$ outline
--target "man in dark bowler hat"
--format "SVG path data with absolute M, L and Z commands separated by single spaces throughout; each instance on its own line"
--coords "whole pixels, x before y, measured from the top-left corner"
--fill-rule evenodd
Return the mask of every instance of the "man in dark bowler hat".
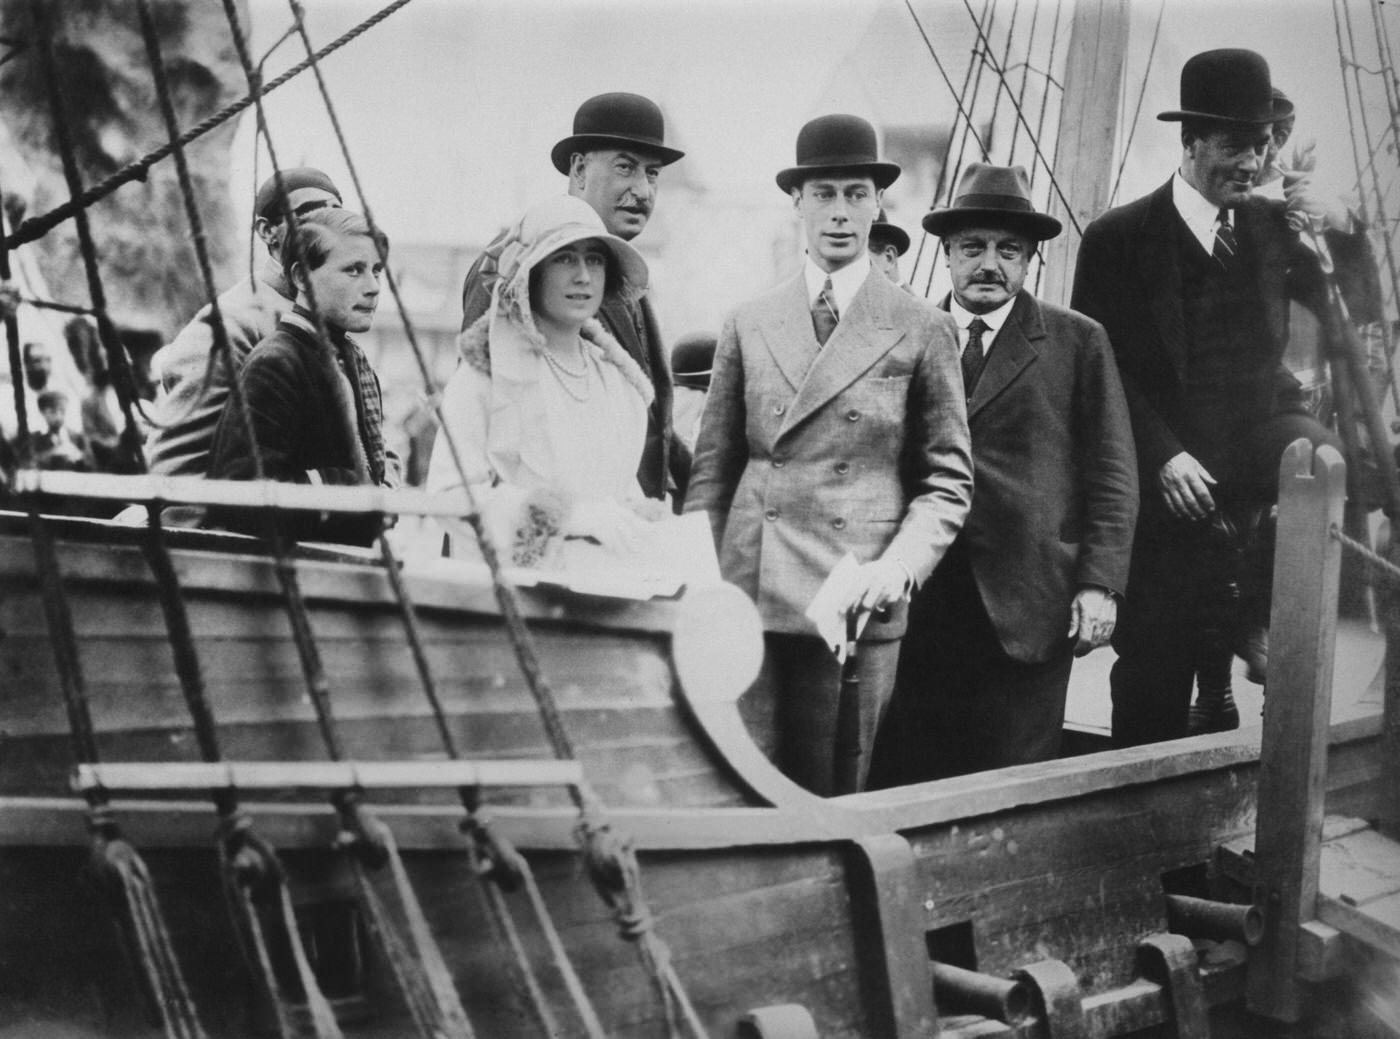
M 899 260 L 908 250 L 911 243 L 909 235 L 899 226 L 888 221 L 885 212 L 882 208 L 871 226 L 868 244 L 872 262 L 877 269 L 897 285 L 908 288 L 901 275 L 899 267 Z
M 723 576 L 753 597 L 764 620 L 767 670 L 776 692 L 777 764 L 794 781 L 823 796 L 862 785 L 876 728 L 890 696 L 911 587 L 927 578 L 962 525 L 972 494 L 971 462 L 953 319 L 893 285 L 872 267 L 866 243 L 885 188 L 900 174 L 899 166 L 878 160 L 874 127 L 854 115 L 828 115 L 809 121 L 798 134 L 795 165 L 777 174 L 777 186 L 791 197 L 804 229 L 807 253 L 801 272 L 766 294 L 735 309 L 722 328 L 685 509 L 709 513 Z M 805 611 L 839 562 L 849 553 L 857 564 L 834 604 L 837 612 L 869 615 L 857 651 L 858 725 L 838 728 L 841 668 Z
M 1118 601 L 1125 591 L 1138 496 L 1136 463 L 1127 408 L 1106 333 L 1096 321 L 1036 298 L 1023 285 L 1039 243 L 1060 234 L 1060 221 L 1034 210 L 1025 169 L 975 163 L 966 168 L 951 205 L 925 215 L 923 229 L 941 238 L 953 289 L 942 305 L 952 313 L 958 329 L 975 477 L 972 507 L 960 534 L 931 577 L 913 597 L 893 702 L 876 756 L 893 753 L 885 782 L 914 782 L 1057 757 L 1072 659 L 1107 643 L 1114 629 Z
M 1240 546 L 1244 532 L 1265 524 L 1240 572 L 1243 601 L 1235 612 L 1231 642 L 1248 666 L 1251 679 L 1262 683 L 1267 651 L 1268 584 L 1272 538 L 1267 525 L 1282 450 L 1296 438 L 1335 443 L 1334 437 L 1305 410 L 1297 381 L 1281 362 L 1287 341 L 1290 297 L 1316 309 L 1324 305 L 1319 265 L 1288 221 L 1285 203 L 1258 198 L 1252 190 L 1269 146 L 1271 125 L 1292 113 L 1291 103 L 1273 98 L 1268 64 L 1260 54 L 1236 48 L 1197 53 L 1182 67 L 1179 108 L 1157 118 L 1181 123 L 1181 163 L 1169 182 L 1144 198 L 1106 212 L 1085 230 L 1078 259 L 1071 306 L 1102 323 L 1108 331 L 1126 393 L 1137 448 L 1142 500 L 1126 599 L 1113 641 L 1119 657 L 1112 671 L 1113 739 L 1121 746 L 1186 736 L 1193 671 L 1202 647 L 1201 613 L 1212 608 L 1222 547 Z
M 674 413 L 675 435 L 693 451 L 698 434 L 712 372 L 717 339 L 712 332 L 693 332 L 678 340 L 671 353 L 671 368 L 675 386 Z
M 683 157 L 684 153 L 664 144 L 664 117 L 655 102 L 636 94 L 617 92 L 590 97 L 576 110 L 572 134 L 559 141 L 550 152 L 553 166 L 568 178 L 568 193 L 586 201 L 597 211 L 608 231 L 629 242 L 643 231 L 655 207 L 661 169 Z M 612 299 L 605 301 L 597 316 L 649 377 L 655 390 L 637 481 L 647 496 L 662 499 L 669 491 L 678 503 L 684 493 L 690 466 L 689 450 L 673 435 L 673 389 L 669 361 L 652 307 L 645 296 L 634 302 Z M 463 290 L 463 331 L 488 311 L 498 273 L 499 258 L 512 234 L 509 228 L 491 242 L 466 275 Z

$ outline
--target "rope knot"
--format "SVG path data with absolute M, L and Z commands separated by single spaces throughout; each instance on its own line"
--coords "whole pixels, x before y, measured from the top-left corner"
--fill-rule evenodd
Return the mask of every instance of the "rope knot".
M 472 840 L 478 860 L 476 870 L 480 876 L 491 879 L 502 891 L 511 892 L 518 890 L 523 882 L 525 867 L 523 858 L 510 841 L 497 832 L 490 824 L 489 818 L 479 812 L 467 816 L 460 824 L 460 830 Z
M 377 869 L 385 865 L 389 858 L 384 826 L 364 807 L 358 790 L 340 791 L 333 800 L 339 814 L 340 828 L 334 842 L 336 849 L 353 853 L 366 866 Z
M 216 833 L 222 864 L 239 885 L 261 898 L 271 895 L 285 878 L 274 850 L 253 831 L 251 819 L 240 809 L 221 817 Z

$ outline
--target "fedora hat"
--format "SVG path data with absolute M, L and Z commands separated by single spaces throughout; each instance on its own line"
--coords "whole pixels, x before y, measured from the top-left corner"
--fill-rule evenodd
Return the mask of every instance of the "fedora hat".
M 1248 49 L 1224 48 L 1202 52 L 1188 59 L 1182 68 L 1180 80 L 1180 109 L 1160 113 L 1157 118 L 1162 121 L 1181 121 L 1187 119 L 1203 119 L 1245 125 L 1262 125 L 1292 115 L 1293 105 L 1285 98 L 1275 98 L 1272 90 L 1269 66 L 1262 55 Z
M 591 97 L 580 105 L 574 117 L 572 134 L 558 142 L 551 151 L 551 161 L 558 172 L 568 174 L 571 154 L 609 147 L 636 147 L 658 156 L 662 165 L 668 165 L 683 157 L 685 153 L 664 145 L 664 119 L 660 108 L 649 99 L 633 93 L 613 92 Z
M 815 118 L 804 125 L 798 135 L 796 146 L 796 165 L 782 170 L 776 176 L 777 184 L 785 193 L 799 187 L 807 178 L 816 174 L 842 172 L 858 175 L 869 175 L 878 189 L 886 188 L 900 176 L 901 166 L 878 160 L 876 133 L 873 126 L 866 120 L 852 115 L 834 114 Z
M 888 222 L 885 210 L 881 208 L 878 213 L 876 220 L 871 224 L 868 241 L 871 245 L 882 246 L 887 244 L 895 247 L 898 255 L 903 256 L 909 249 L 911 242 L 909 235 L 900 227 L 892 223 Z
M 928 213 L 922 218 L 922 226 L 930 234 L 942 236 L 952 231 L 974 225 L 1005 227 L 1037 241 L 1055 238 L 1063 230 L 1060 220 L 1035 210 L 1031 200 L 1029 183 L 1025 168 L 1018 166 L 997 166 L 981 163 L 971 163 L 964 170 L 951 205 Z

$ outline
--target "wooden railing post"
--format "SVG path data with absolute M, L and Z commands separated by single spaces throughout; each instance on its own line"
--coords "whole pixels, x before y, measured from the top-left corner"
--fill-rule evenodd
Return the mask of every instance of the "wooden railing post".
M 1252 1012 L 1281 1021 L 1298 1021 L 1302 1004 L 1297 985 L 1300 926 L 1315 917 L 1331 705 L 1341 546 L 1329 531 L 1342 523 L 1345 494 L 1345 464 L 1336 449 L 1298 440 L 1285 451 L 1280 468 L 1279 507 L 1255 845 L 1256 871 L 1255 901 L 1265 912 L 1264 942 L 1249 957 L 1246 1002 Z

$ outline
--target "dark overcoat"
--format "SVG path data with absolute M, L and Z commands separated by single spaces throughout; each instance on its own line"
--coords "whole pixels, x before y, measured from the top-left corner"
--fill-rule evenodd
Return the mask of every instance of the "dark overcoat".
M 1094 586 L 1124 594 L 1139 499 L 1135 452 L 1127 407 L 1107 336 L 1099 323 L 1021 292 L 994 341 L 967 407 L 976 475 L 973 505 L 961 535 L 981 598 L 1003 650 L 1013 659 L 1027 663 L 1043 662 L 1065 646 L 1072 598 L 1081 587 Z

